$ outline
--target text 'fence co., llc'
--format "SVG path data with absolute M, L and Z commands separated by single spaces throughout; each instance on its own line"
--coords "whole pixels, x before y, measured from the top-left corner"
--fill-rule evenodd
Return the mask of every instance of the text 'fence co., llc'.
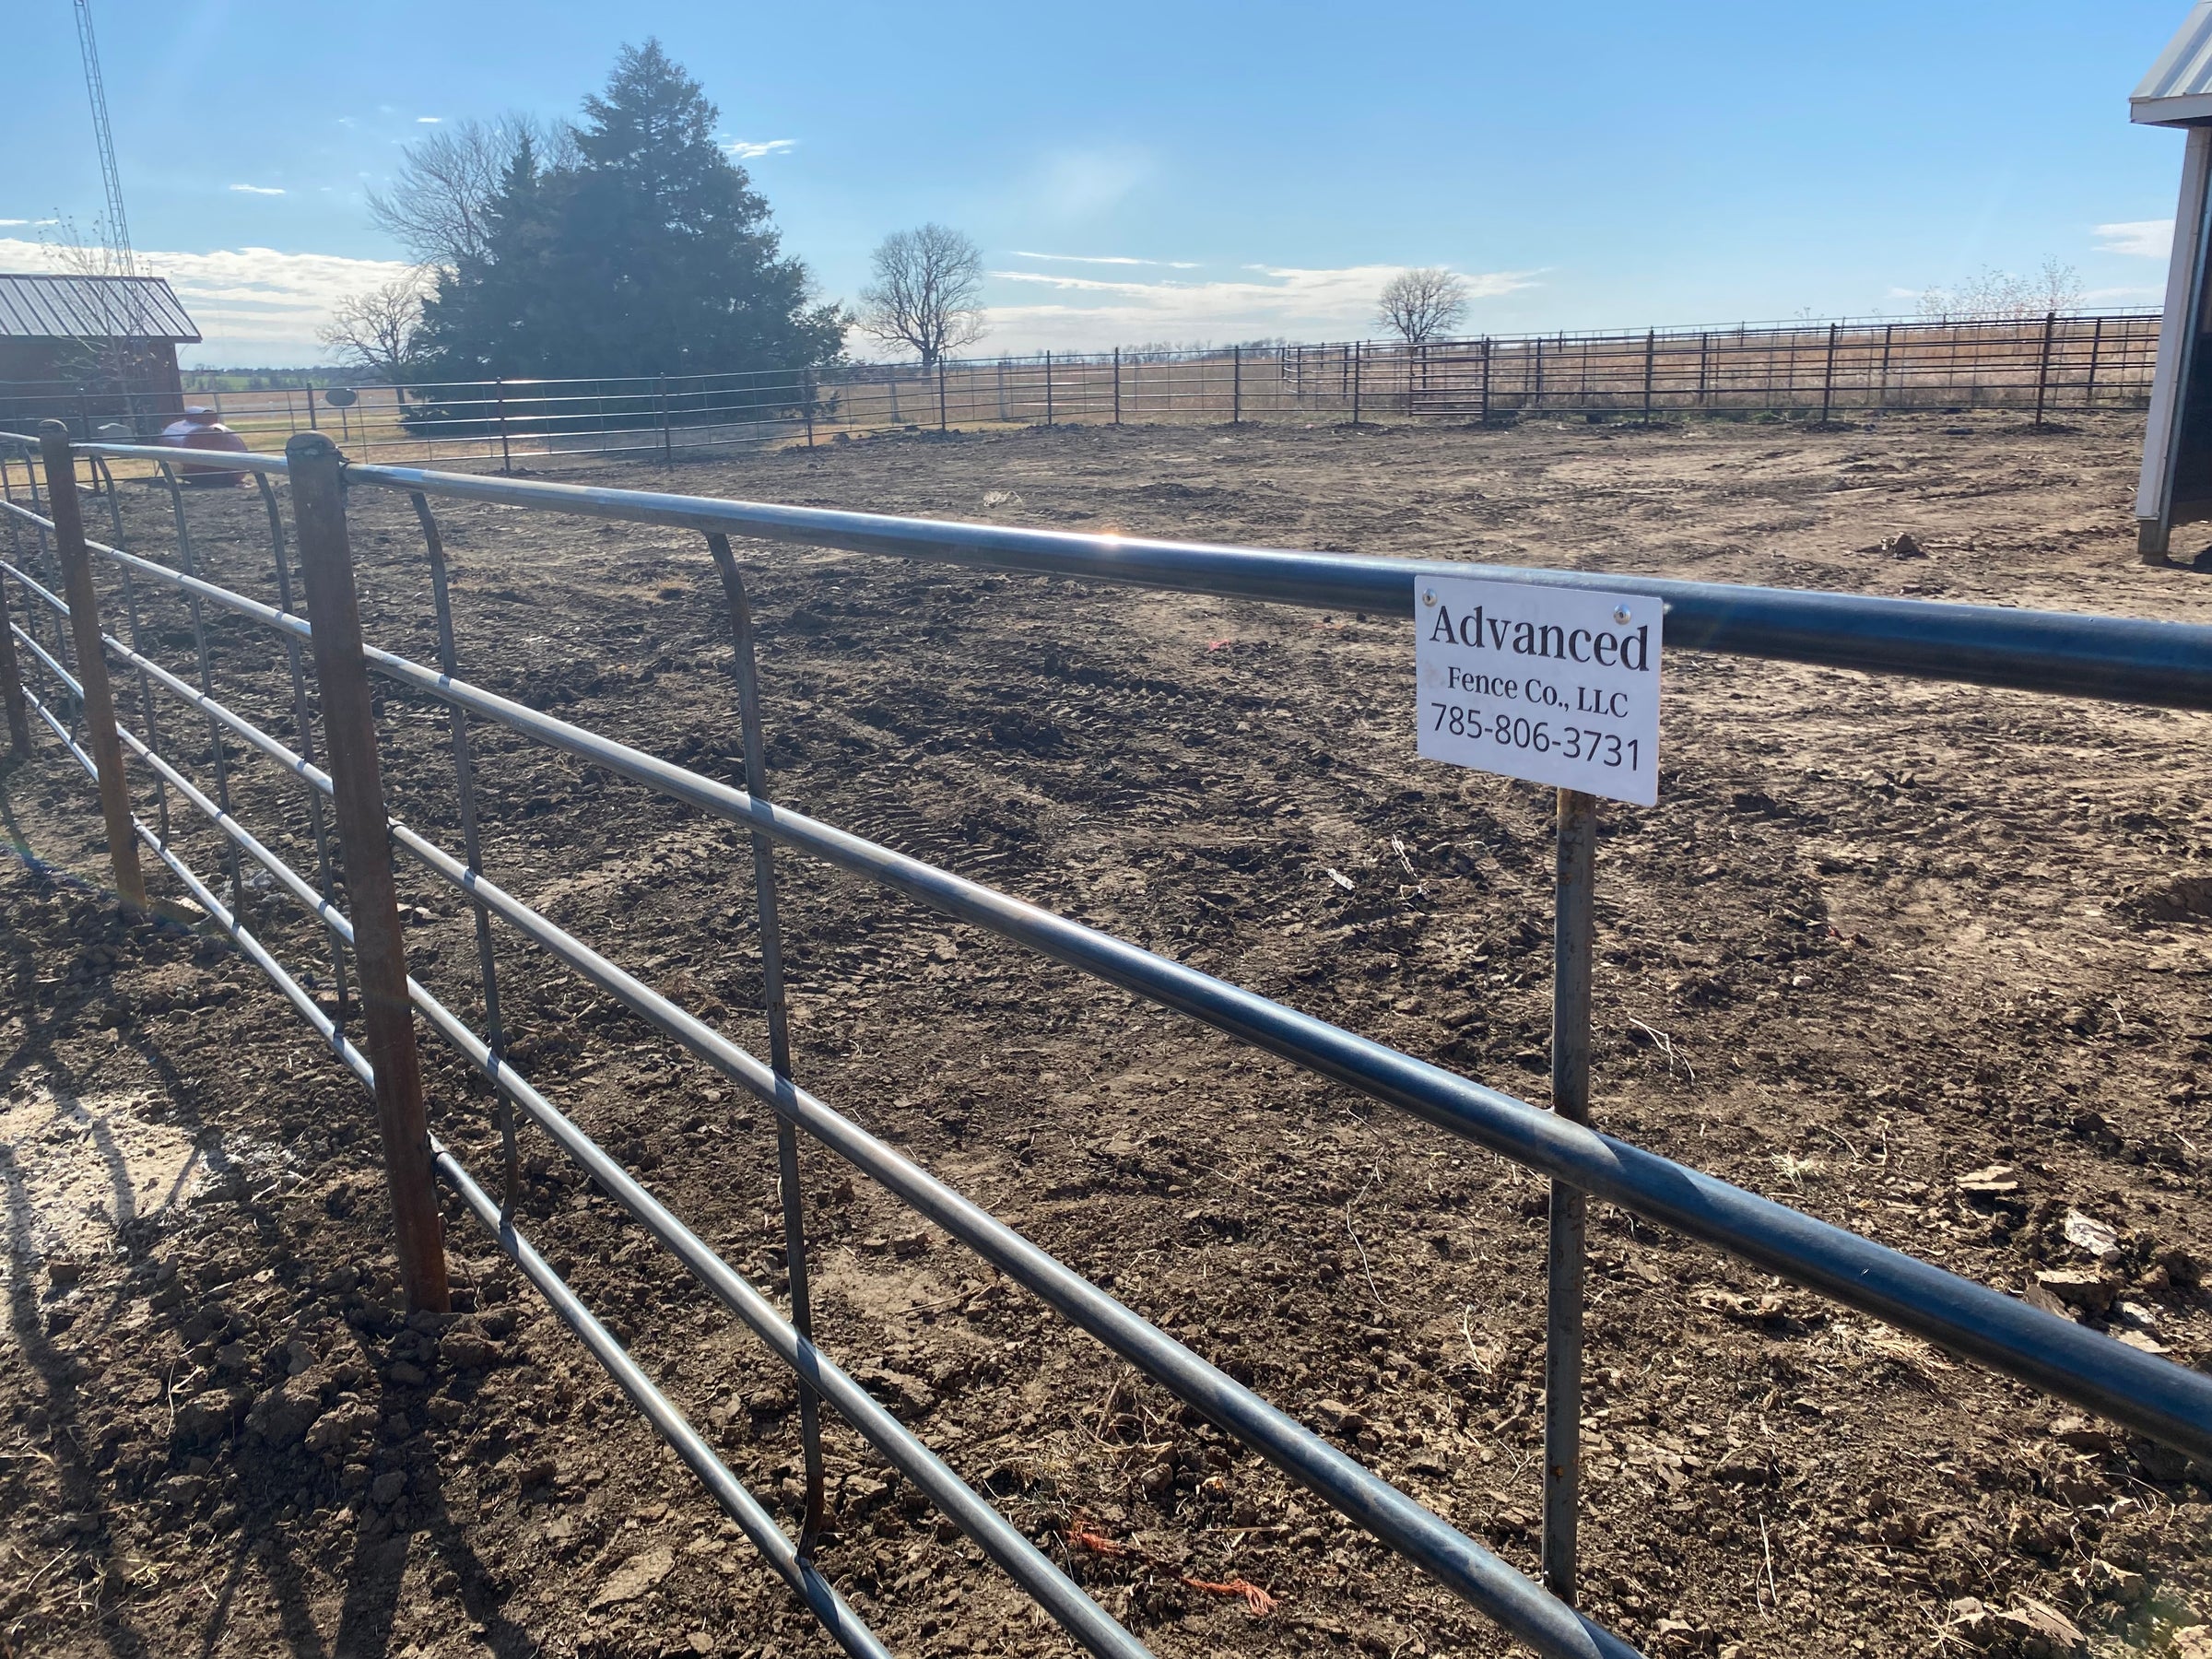
M 1419 708 L 1418 751 L 1422 757 L 1638 805 L 1656 804 L 1663 603 L 1655 597 L 1464 578 L 1429 577 L 1414 584 Z

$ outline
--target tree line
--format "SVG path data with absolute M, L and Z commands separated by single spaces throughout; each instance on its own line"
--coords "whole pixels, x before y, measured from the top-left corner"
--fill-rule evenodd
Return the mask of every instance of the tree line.
M 827 366 L 841 359 L 849 328 L 915 352 L 928 364 L 982 335 L 982 253 L 965 234 L 934 223 L 889 236 L 874 253 L 875 277 L 853 310 L 821 297 L 805 263 L 784 252 L 767 201 L 714 135 L 720 113 L 700 85 L 651 40 L 622 51 L 604 90 L 583 100 L 581 121 L 547 124 L 524 116 L 460 123 L 410 146 L 389 190 L 369 196 L 371 218 L 418 262 L 406 276 L 341 301 L 321 338 L 352 362 L 394 382 L 545 377 L 602 378 Z

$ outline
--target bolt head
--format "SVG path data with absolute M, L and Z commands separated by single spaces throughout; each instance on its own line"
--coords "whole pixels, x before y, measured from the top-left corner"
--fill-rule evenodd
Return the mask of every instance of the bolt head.
M 1437 594 L 1433 589 L 1425 589 L 1422 594 L 1422 604 L 1426 606 L 1434 606 L 1437 602 Z
M 1617 606 L 1613 612 L 1613 618 L 1617 624 L 1627 624 L 1631 618 L 1631 614 L 1628 606 Z

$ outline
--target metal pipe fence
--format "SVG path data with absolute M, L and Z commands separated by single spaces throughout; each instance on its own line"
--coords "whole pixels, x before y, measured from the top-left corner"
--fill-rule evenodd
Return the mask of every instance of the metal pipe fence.
M 1653 420 L 1769 417 L 1830 420 L 1890 411 L 2022 410 L 2033 419 L 2147 405 L 2160 315 L 2147 309 L 1999 319 L 1834 322 L 1511 335 L 1413 343 L 1380 341 L 1138 349 L 699 375 L 316 386 L 196 393 L 254 448 L 276 448 L 299 430 L 323 430 L 354 457 L 428 465 L 496 463 L 500 471 L 539 470 L 590 458 L 676 458 L 751 447 L 819 443 L 894 429 L 982 430 L 1033 426 L 1270 422 L 1485 424 L 1544 418 Z M 0 382 L 0 425 L 62 419 L 77 441 L 148 440 L 177 413 L 174 403 L 157 394 L 91 390 L 68 382 Z
M 82 552 L 140 590 L 312 646 L 326 710 L 335 686 L 372 675 L 447 712 L 465 841 L 461 859 L 383 811 L 390 842 L 472 905 L 481 932 L 495 919 L 776 1112 L 791 1314 L 787 1319 L 521 1076 L 500 1050 L 493 952 L 479 948 L 483 1034 L 410 979 L 405 1001 L 519 1112 L 584 1169 L 796 1374 L 803 1396 L 825 1404 L 924 1492 L 1088 1652 L 1136 1655 L 1146 1650 L 815 1347 L 807 1328 L 797 1135 L 857 1169 L 1541 1653 L 1587 1655 L 1634 1651 L 1572 1608 L 1580 1308 L 1580 1207 L 1592 1197 L 1618 1205 L 2197 1457 L 2212 1457 L 2212 1380 L 1602 1133 L 1586 1124 L 1586 974 L 1590 875 L 1587 803 L 1561 796 L 1554 1112 L 1537 1107 L 769 800 L 748 612 L 730 535 L 1332 607 L 1410 611 L 1419 580 L 1465 567 L 1073 535 L 345 464 L 328 441 L 311 436 L 234 465 L 289 482 L 306 562 L 347 558 L 339 484 L 405 493 L 425 532 L 441 653 L 435 668 L 371 644 L 336 649 L 327 625 L 162 561 L 82 536 Z M 772 845 L 782 845 L 1197 1020 L 1494 1150 L 1554 1182 L 1544 1561 L 1547 1590 L 1064 1265 L 796 1082 L 771 976 L 766 1064 L 487 877 L 473 829 L 471 733 L 480 725 L 584 760 L 751 835 L 764 964 L 776 940 Z M 459 677 L 432 501 L 468 499 L 700 531 L 730 604 L 747 786 L 742 790 L 482 688 Z M 1667 601 L 1669 644 L 2196 709 L 2212 708 L 2212 628 L 1606 577 Z M 25 700 L 97 782 L 102 760 L 76 734 L 90 679 L 113 665 L 207 720 L 214 736 L 274 763 L 319 800 L 359 758 L 360 735 L 328 726 L 329 772 L 271 731 L 112 634 L 31 573 L 22 542 L 65 535 L 50 498 L 79 488 L 65 452 L 42 503 L 0 502 L 12 543 L 0 584 L 14 581 L 26 622 L 48 613 L 55 650 L 12 618 L 7 631 L 35 671 Z M 511 1119 L 500 1119 L 508 1198 L 496 1202 L 441 1145 L 424 1140 L 433 1166 L 849 1653 L 881 1651 L 812 1563 L 823 1507 L 813 1427 L 797 1538 L 787 1536 L 519 1232 L 514 1217 Z M 354 945 L 363 894 L 357 865 L 383 853 L 347 843 L 348 905 L 297 870 L 151 743 L 117 721 L 120 744 L 310 919 L 302 938 Z M 373 1064 L 258 935 L 260 897 L 235 877 L 228 906 L 193 870 L 171 835 L 134 817 L 130 829 L 369 1087 Z M 1490 578 L 1572 584 L 1594 578 L 1480 567 Z M 162 453 L 100 444 L 78 453 L 103 464 Z M 73 670 L 61 653 L 65 616 L 84 642 Z M 272 516 L 273 554 L 284 569 L 281 524 Z

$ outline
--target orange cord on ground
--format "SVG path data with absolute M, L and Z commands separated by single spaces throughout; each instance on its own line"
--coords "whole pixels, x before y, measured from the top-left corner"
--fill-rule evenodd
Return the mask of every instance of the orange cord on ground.
M 1079 1515 L 1074 1518 L 1065 1535 L 1069 1544 L 1107 1558 L 1135 1558 L 1161 1571 L 1172 1574 L 1182 1584 L 1205 1593 L 1242 1597 L 1251 1617 L 1263 1618 L 1275 1610 L 1278 1600 L 1265 1589 L 1238 1576 L 1223 1582 L 1208 1581 L 1180 1572 L 1171 1565 L 1147 1552 L 1088 1529 Z

